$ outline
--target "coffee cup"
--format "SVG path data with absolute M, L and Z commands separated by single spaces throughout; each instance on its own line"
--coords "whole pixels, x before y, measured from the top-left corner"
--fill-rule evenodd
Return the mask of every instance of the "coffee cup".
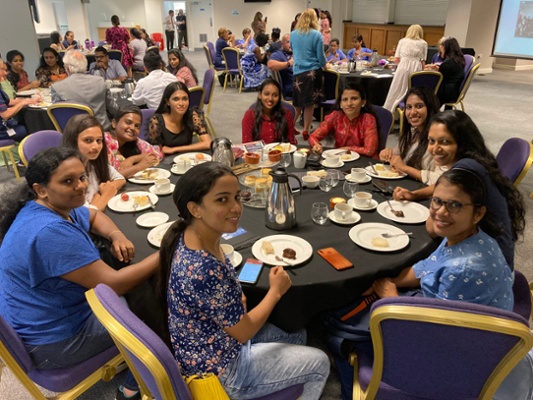
M 191 160 L 187 159 L 178 159 L 171 169 L 173 169 L 178 173 L 182 174 L 186 172 L 191 166 Z
M 170 185 L 170 180 L 166 178 L 162 178 L 155 181 L 155 188 L 157 192 L 161 193 L 165 193 L 169 191 L 171 186 Z
M 300 152 L 295 152 L 293 156 L 293 160 L 295 168 L 305 168 L 307 157 L 308 156 L 304 153 Z
M 344 221 L 350 218 L 351 215 L 353 210 L 352 211 L 352 206 L 346 203 L 337 203 L 334 207 L 334 215 L 336 220 L 339 221 Z
M 355 206 L 365 208 L 370 206 L 372 198 L 372 194 L 367 192 L 356 192 L 354 196 L 353 197 Z
M 351 178 L 359 182 L 363 180 L 366 176 L 366 170 L 363 168 L 352 168 L 351 171 Z
M 221 244 L 220 246 L 222 250 L 225 255 L 230 261 L 233 266 L 234 264 L 234 247 L 229 244 Z
M 325 161 L 326 161 L 326 165 L 330 167 L 334 167 L 339 165 L 340 157 L 338 154 L 326 154 Z

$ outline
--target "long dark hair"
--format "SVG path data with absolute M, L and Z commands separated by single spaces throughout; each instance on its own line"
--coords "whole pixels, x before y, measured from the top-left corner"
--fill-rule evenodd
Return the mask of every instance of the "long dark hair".
M 44 48 L 40 58 L 39 67 L 42 68 L 49 68 L 46 62 L 45 61 L 44 56 L 45 52 L 49 52 L 53 53 L 57 60 L 57 65 L 58 63 L 59 67 L 64 68 L 64 63 L 62 58 L 56 50 L 50 47 L 45 47 L 47 48 Z
M 141 127 L 142 125 L 142 113 L 139 107 L 132 105 L 127 105 L 119 108 L 115 115 L 113 120 L 116 125 L 125 115 L 132 113 L 140 116 L 141 121 Z M 126 158 L 136 155 L 141 154 L 141 150 L 137 147 L 137 141 L 129 141 L 122 144 L 119 148 L 119 152 Z M 116 132 L 113 133 L 116 139 Z
M 522 195 L 514 186 L 501 172 L 494 156 L 486 146 L 482 135 L 477 127 L 469 116 L 462 111 L 456 110 L 446 110 L 435 115 L 430 122 L 430 125 L 441 123 L 445 125 L 447 129 L 453 137 L 457 144 L 457 148 L 456 159 L 470 158 L 475 160 L 484 167 L 501 194 L 507 199 L 508 211 L 512 226 L 513 239 L 516 240 L 519 235 L 523 233 L 525 226 L 525 210 Z
M 413 87 L 407 91 L 405 98 L 405 104 L 410 96 L 414 95 L 420 98 L 427 108 L 427 116 L 422 129 L 420 130 L 414 128 L 408 123 L 407 114 L 404 110 L 403 117 L 403 125 L 399 140 L 399 145 L 400 155 L 406 164 L 417 169 L 422 169 L 422 160 L 427 150 L 430 121 L 433 116 L 439 112 L 439 101 L 433 91 L 425 87 Z M 418 146 L 408 159 L 406 159 L 407 155 L 412 144 L 418 140 Z
M 72 158 L 78 158 L 81 162 L 82 159 L 78 152 L 73 149 L 62 147 L 54 147 L 43 150 L 31 159 L 25 174 L 25 179 L 21 182 L 7 182 L 0 186 L 0 243 L 3 239 L 16 217 L 18 213 L 28 201 L 36 199 L 36 194 L 33 188 L 33 184 L 37 183 L 45 187 L 49 182 L 51 177 L 63 161 Z
M 359 41 L 361 42 L 361 46 L 362 48 L 366 48 L 366 45 L 363 39 L 363 37 L 360 33 L 356 33 L 356 34 L 352 36 L 352 40 L 355 41 Z
M 193 76 L 196 83 L 197 85 L 198 83 L 198 79 L 197 75 L 196 70 L 193 65 L 189 62 L 183 53 L 180 49 L 175 48 L 168 51 L 168 55 L 172 54 L 179 59 L 179 63 L 177 67 L 175 69 L 170 66 L 170 62 L 167 68 L 169 71 L 172 69 L 171 73 L 175 75 L 178 71 L 180 69 L 183 67 L 188 67 L 190 70 Z
M 187 206 L 189 202 L 201 204 L 205 196 L 214 186 L 219 178 L 226 175 L 234 176 L 237 179 L 231 168 L 220 163 L 216 162 L 207 162 L 198 165 L 193 169 L 186 172 L 181 178 L 173 193 L 173 201 L 178 210 L 179 218 L 170 227 L 165 234 L 162 240 L 160 250 L 160 267 L 157 277 L 157 293 L 159 294 L 161 307 L 164 315 L 164 323 L 163 330 L 168 336 L 168 308 L 167 299 L 168 283 L 170 278 L 172 261 L 177 244 L 180 237 L 188 226 L 193 222 L 193 216 L 191 215 Z
M 11 64 L 13 60 L 16 56 L 21 56 L 23 63 L 25 59 L 23 53 L 17 50 L 9 50 L 6 55 L 6 59 L 7 63 L 6 64 L 9 72 L 7 78 L 11 83 L 16 90 L 18 83 L 20 80 L 20 76 L 17 72 L 13 71 Z
M 100 183 L 110 181 L 109 166 L 107 153 L 107 149 L 104 136 L 104 129 L 98 120 L 93 116 L 86 114 L 80 114 L 72 117 L 68 122 L 62 136 L 62 145 L 79 151 L 78 140 L 79 134 L 90 128 L 97 127 L 101 131 L 102 137 L 102 148 L 98 156 L 95 160 L 90 160 L 85 167 L 88 174 L 93 168 Z
M 274 106 L 272 112 L 272 120 L 274 120 L 276 124 L 275 133 L 276 137 L 276 141 L 285 142 L 289 142 L 288 133 L 288 127 L 285 115 L 285 110 L 282 105 L 281 96 L 281 87 L 278 82 L 271 78 L 267 78 L 259 87 L 259 93 L 262 93 L 264 89 L 267 85 L 274 85 L 277 89 L 280 96 L 278 102 Z M 262 102 L 258 97 L 254 107 L 255 113 L 255 122 L 252 131 L 252 136 L 253 140 L 260 140 L 261 128 L 262 128 L 264 113 Z
M 59 32 L 57 31 L 52 31 L 50 35 L 50 37 L 51 43 L 55 44 L 59 44 L 60 42 L 60 38 L 61 36 Z
M 341 110 L 340 106 L 343 93 L 346 90 L 353 90 L 359 93 L 361 99 L 365 101 L 365 105 L 361 108 L 360 115 L 367 113 L 371 114 L 375 119 L 378 133 L 380 129 L 380 123 L 376 113 L 374 110 L 372 105 L 367 98 L 366 93 L 364 88 L 361 84 L 353 82 L 347 82 L 345 86 L 340 90 L 335 107 L 336 110 Z
M 457 39 L 450 37 L 445 40 L 443 44 L 444 50 L 444 60 L 449 58 L 463 67 L 465 66 L 465 62 L 464 55 L 457 40 Z
M 130 34 L 137 39 L 141 39 L 142 40 L 141 32 L 135 27 L 134 27 L 130 29 Z

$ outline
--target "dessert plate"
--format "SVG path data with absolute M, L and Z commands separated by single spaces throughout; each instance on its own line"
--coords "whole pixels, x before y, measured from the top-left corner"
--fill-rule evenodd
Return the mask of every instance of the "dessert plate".
M 313 255 L 313 249 L 310 243 L 305 240 L 295 236 L 289 235 L 271 235 L 256 241 L 252 247 L 252 252 L 253 256 L 267 264 L 271 265 L 292 266 L 300 264 L 308 260 Z M 293 260 L 289 260 L 290 264 L 288 262 L 276 260 L 275 255 L 281 258 L 283 254 L 283 249 L 292 248 L 296 253 L 296 258 Z M 268 241 L 274 249 L 275 254 L 264 254 L 262 247 L 263 241 Z

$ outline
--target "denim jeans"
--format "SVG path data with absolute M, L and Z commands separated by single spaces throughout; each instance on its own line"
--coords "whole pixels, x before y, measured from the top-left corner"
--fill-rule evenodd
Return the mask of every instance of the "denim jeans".
M 271 324 L 266 323 L 254 338 L 244 344 L 237 359 L 230 363 L 225 371 L 219 378 L 230 399 L 247 399 L 260 397 L 300 383 L 304 384 L 303 400 L 310 400 L 319 399 L 329 374 L 330 366 L 328 358 L 324 352 L 318 349 L 304 346 L 306 341 L 305 329 L 294 333 L 287 333 Z

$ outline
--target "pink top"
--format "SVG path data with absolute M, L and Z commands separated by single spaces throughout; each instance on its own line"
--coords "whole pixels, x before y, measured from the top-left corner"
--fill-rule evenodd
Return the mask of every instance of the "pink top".
M 198 85 L 194 78 L 194 77 L 191 71 L 188 67 L 184 66 L 177 71 L 175 75 L 178 80 L 179 81 L 183 83 L 189 88 L 193 87 Z
M 329 45 L 331 38 L 331 30 L 329 22 L 330 21 L 326 18 L 320 20 L 321 27 L 320 30 L 322 34 L 323 40 L 324 45 Z
M 275 131 L 276 127 L 276 122 L 273 120 L 269 120 L 265 115 L 263 118 L 260 135 L 259 139 L 254 139 L 252 136 L 253 129 L 255 122 L 255 109 L 251 108 L 246 111 L 242 120 L 242 143 L 247 143 L 255 140 L 263 140 L 266 144 L 270 143 L 283 141 L 281 136 Z M 294 123 L 291 112 L 285 108 L 285 118 L 287 122 L 288 133 L 288 141 L 292 144 L 296 144 Z
M 111 134 L 106 132 L 104 135 L 106 144 L 109 164 L 118 170 L 122 162 L 126 159 L 119 151 L 119 145 L 117 140 Z M 164 157 L 162 152 L 158 146 L 152 146 L 147 142 L 141 139 L 137 139 L 137 146 L 142 153 L 154 153 L 158 158 L 160 162 Z
M 311 135 L 308 141 L 311 147 L 312 147 L 333 132 L 335 141 L 335 148 L 347 147 L 363 156 L 377 158 L 378 154 L 378 136 L 376 120 L 372 114 L 368 113 L 361 114 L 357 117 L 350 121 L 342 110 L 336 110 L 326 116 L 324 121 L 320 125 Z

